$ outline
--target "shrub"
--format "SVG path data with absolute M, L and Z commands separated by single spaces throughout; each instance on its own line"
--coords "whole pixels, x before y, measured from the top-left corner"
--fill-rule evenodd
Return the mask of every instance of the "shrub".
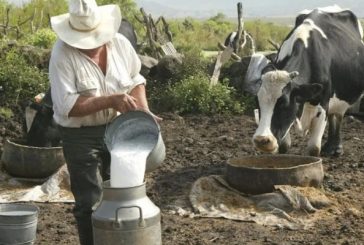
M 2 117 L 6 119 L 8 119 L 12 118 L 14 114 L 13 113 L 11 109 L 9 108 L 4 107 L 0 107 L 0 117 Z
M 202 57 L 202 54 L 200 49 L 194 48 L 184 53 L 184 55 L 183 62 L 177 74 L 174 75 L 171 82 L 174 83 L 181 81 L 196 74 L 201 73 L 208 73 L 209 66 L 211 63 L 210 61 Z
M 193 45 L 199 49 L 212 50 L 218 50 L 217 42 L 224 42 L 225 38 L 231 31 L 235 31 L 235 23 L 228 21 L 224 20 L 222 16 L 216 15 L 218 16 L 212 18 L 208 20 L 198 20 L 190 18 L 187 18 L 183 20 L 170 20 L 169 23 L 170 29 L 174 37 L 173 42 L 176 48 L 181 51 L 188 51 Z
M 33 34 L 29 35 L 26 39 L 26 42 L 31 45 L 34 46 L 42 48 L 50 49 L 53 45 L 55 42 L 57 38 L 57 35 L 50 29 L 41 29 L 39 30 Z
M 185 53 L 183 63 L 177 73 L 166 83 L 161 83 L 157 81 L 152 81 L 147 83 L 148 98 L 152 111 L 172 111 L 183 114 L 188 113 L 201 113 L 205 114 L 220 113 L 242 113 L 245 108 L 245 101 L 249 107 L 250 103 L 244 96 L 238 95 L 235 89 L 228 86 L 227 79 L 214 86 L 210 87 L 210 80 L 209 69 L 211 69 L 215 59 L 211 60 L 203 58 L 199 49 L 193 49 Z
M 48 86 L 48 80 L 47 75 L 39 70 L 38 68 L 27 63 L 23 56 L 14 49 L 10 49 L 4 56 L 2 63 L 0 67 L 0 86 L 2 86 L 3 90 L 0 95 L 0 100 L 2 104 L 17 104 L 19 100 L 27 100 L 33 98 L 34 95 L 46 90 Z
M 267 22 L 259 20 L 253 21 L 247 21 L 245 24 L 245 28 L 252 36 L 255 41 L 256 49 L 257 51 L 261 51 L 274 50 L 274 47 L 268 41 L 271 40 L 280 44 L 284 40 L 286 36 L 289 32 L 291 28 L 289 26 L 276 24 L 271 22 Z M 246 48 L 242 51 L 244 55 L 250 55 L 250 43 L 248 43 Z
M 191 76 L 174 85 L 169 87 L 168 96 L 169 105 L 171 106 L 170 110 L 173 110 L 179 113 L 201 113 L 205 114 L 220 113 L 241 113 L 243 109 L 242 105 L 236 100 L 234 98 L 234 89 L 228 87 L 224 84 L 219 83 L 214 86 L 210 86 L 209 77 L 204 74 L 199 73 Z

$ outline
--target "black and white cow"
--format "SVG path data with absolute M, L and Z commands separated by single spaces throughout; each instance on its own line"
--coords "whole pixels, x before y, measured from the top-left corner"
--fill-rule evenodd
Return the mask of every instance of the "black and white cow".
M 119 33 L 125 36 L 130 42 L 136 51 L 137 51 L 137 37 L 136 32 L 133 26 L 128 20 L 124 19 L 121 22 L 118 32 Z
M 238 33 L 236 32 L 231 32 L 226 38 L 224 42 L 224 45 L 227 47 L 231 47 L 235 53 L 237 52 L 239 43 L 237 41 L 238 37 Z
M 295 120 L 300 105 L 304 106 L 300 120 L 303 132 L 309 135 L 307 150 L 308 155 L 318 155 L 322 153 L 330 155 L 339 155 L 343 154 L 340 132 L 342 121 L 345 111 L 359 98 L 364 88 L 364 56 L 363 31 L 359 21 L 351 11 L 342 9 L 336 5 L 331 7 L 319 8 L 312 11 L 304 11 L 297 17 L 295 26 L 283 42 L 275 60 L 271 63 L 263 58 L 259 61 L 267 64 L 262 67 L 258 64 L 254 74 L 260 74 L 259 79 L 250 79 L 250 89 L 257 93 L 260 109 L 260 119 L 258 127 L 253 137 L 253 142 L 257 150 L 268 153 L 286 152 L 290 145 L 290 138 L 289 131 Z M 321 142 L 328 118 L 329 123 L 328 138 L 321 151 Z

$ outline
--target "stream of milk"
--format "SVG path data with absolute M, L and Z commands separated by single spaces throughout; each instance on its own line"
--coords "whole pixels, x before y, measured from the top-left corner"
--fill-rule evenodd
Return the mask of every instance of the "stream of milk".
M 146 137 L 145 135 L 141 135 L 121 144 L 115 148 L 110 151 L 111 156 L 110 179 L 110 183 L 111 187 L 120 188 L 124 188 L 137 186 L 141 185 L 144 181 L 144 177 L 146 166 L 146 160 L 149 154 L 152 150 L 154 146 L 154 141 L 152 137 Z

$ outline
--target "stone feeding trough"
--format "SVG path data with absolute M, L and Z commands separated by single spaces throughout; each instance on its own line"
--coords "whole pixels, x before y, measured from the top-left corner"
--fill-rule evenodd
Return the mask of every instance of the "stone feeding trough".
M 275 185 L 287 185 L 307 187 L 319 187 L 323 181 L 324 173 L 321 158 L 308 156 L 290 155 L 280 154 L 282 155 L 271 155 L 249 156 L 231 159 L 227 162 L 225 177 L 230 186 L 241 192 L 248 194 L 259 194 L 273 192 Z
M 1 162 L 4 169 L 11 175 L 15 177 L 23 178 L 31 180 L 32 179 L 44 179 L 49 177 L 57 171 L 65 162 L 63 154 L 63 147 L 38 147 L 25 145 L 25 141 L 20 139 L 17 140 L 7 140 L 4 145 L 3 152 L 1 158 Z

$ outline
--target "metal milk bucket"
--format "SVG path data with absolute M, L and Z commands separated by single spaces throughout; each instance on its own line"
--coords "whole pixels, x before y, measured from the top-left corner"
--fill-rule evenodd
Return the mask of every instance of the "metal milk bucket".
M 160 128 L 158 124 L 155 120 L 149 113 L 142 111 L 131 111 L 120 115 L 113 120 L 108 127 L 105 133 L 105 142 L 107 146 L 110 151 L 115 147 L 126 145 L 125 143 L 134 138 L 138 138 L 148 140 L 148 141 L 153 140 L 154 142 L 154 147 L 150 152 L 146 160 L 146 172 L 150 172 L 158 168 L 165 158 L 165 147 L 160 130 Z M 138 143 L 143 144 L 143 140 Z
M 36 238 L 36 234 L 38 214 L 38 209 L 36 206 L 27 204 L 0 204 L 0 244 L 12 245 L 19 244 L 25 245 L 26 244 L 33 244 Z
M 92 215 L 93 233 L 94 245 L 112 245 L 116 244 L 121 245 L 158 245 L 162 244 L 161 237 L 160 211 L 158 207 L 153 204 L 151 200 L 147 197 L 146 192 L 145 183 L 139 186 L 126 188 L 116 188 L 110 187 L 110 181 L 105 181 L 103 188 L 103 196 L 101 202 Z

